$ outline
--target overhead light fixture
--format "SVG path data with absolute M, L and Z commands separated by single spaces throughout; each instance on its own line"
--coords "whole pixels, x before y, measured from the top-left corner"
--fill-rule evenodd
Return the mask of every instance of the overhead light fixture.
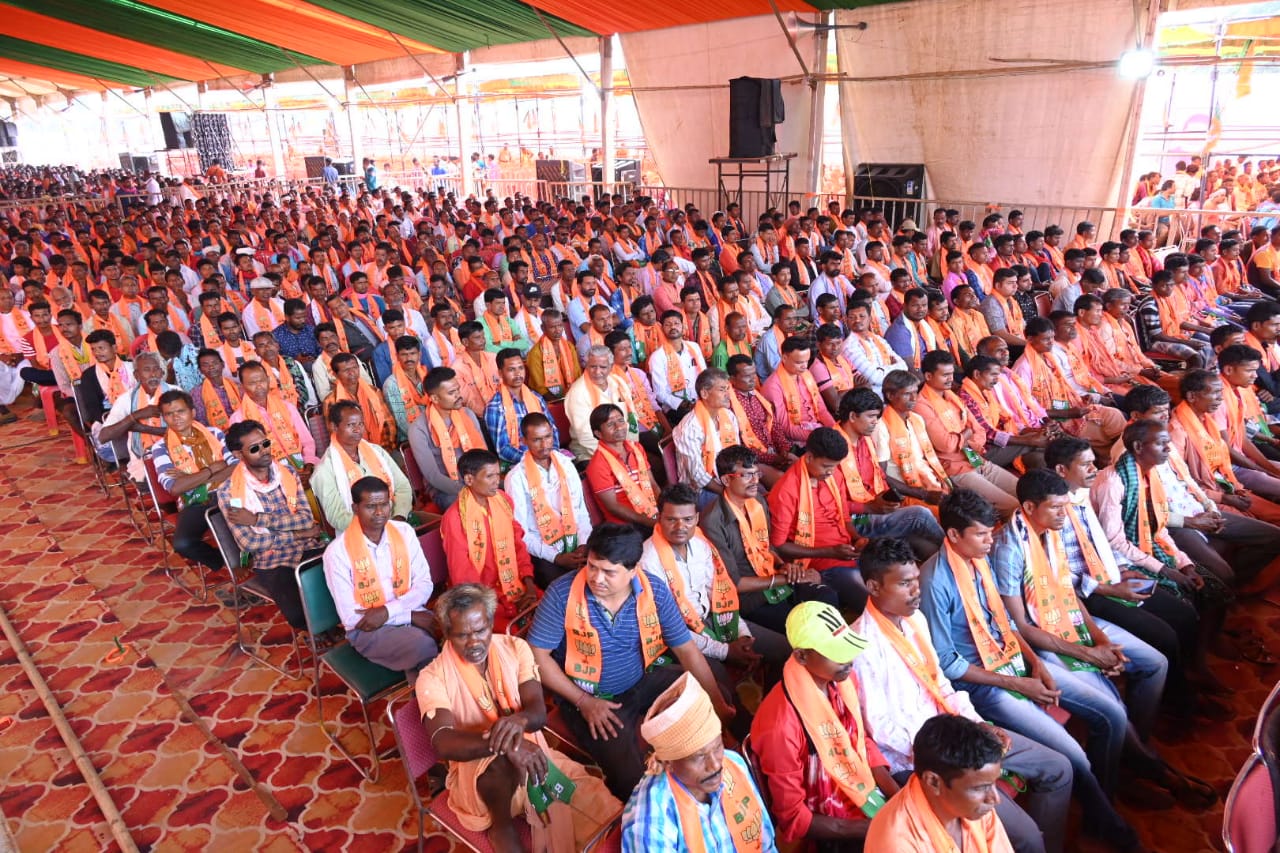
M 1155 70 L 1156 62 L 1156 55 L 1152 51 L 1144 49 L 1135 49 L 1124 52 L 1120 57 L 1117 66 L 1117 72 L 1121 78 L 1135 80 L 1145 79 Z

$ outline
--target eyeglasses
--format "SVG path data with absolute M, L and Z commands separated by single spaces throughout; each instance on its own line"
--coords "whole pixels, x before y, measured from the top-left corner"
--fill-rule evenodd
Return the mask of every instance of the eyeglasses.
M 256 454 L 261 451 L 269 450 L 272 446 L 272 442 L 269 438 L 262 441 L 251 445 L 244 449 L 244 452 L 250 454 Z
M 740 478 L 744 480 L 751 481 L 760 479 L 760 472 L 757 468 L 750 470 L 743 470 L 734 472 L 724 475 L 726 477 Z

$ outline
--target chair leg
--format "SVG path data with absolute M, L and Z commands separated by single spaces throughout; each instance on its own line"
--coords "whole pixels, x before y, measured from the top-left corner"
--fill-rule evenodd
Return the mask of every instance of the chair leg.
M 90 450 L 84 437 L 82 436 L 73 428 L 71 431 L 76 464 L 82 465 L 89 464 L 90 460 Z
M 301 659 L 299 656 L 297 672 L 282 668 L 271 661 L 261 649 L 261 634 L 255 646 L 246 645 L 245 638 L 248 631 L 244 625 L 239 608 L 232 607 L 236 625 L 236 647 L 249 658 L 285 676 L 295 680 L 301 680 L 303 676 Z M 239 591 L 237 585 L 233 584 L 233 590 Z M 296 642 L 297 632 L 293 632 Z
M 51 386 L 39 386 L 38 394 L 45 418 L 49 436 L 57 436 L 59 432 L 59 426 L 57 416 L 57 410 L 54 404 L 55 388 Z
M 380 757 L 377 750 L 377 744 L 367 706 L 362 700 L 360 703 L 364 724 L 370 746 L 371 766 L 367 771 L 354 754 L 341 742 L 336 733 L 336 727 L 332 729 L 324 717 L 323 706 L 323 699 L 320 682 L 320 668 L 317 662 L 314 686 L 316 692 L 318 716 L 322 730 L 329 740 L 365 780 L 376 783 L 380 777 Z

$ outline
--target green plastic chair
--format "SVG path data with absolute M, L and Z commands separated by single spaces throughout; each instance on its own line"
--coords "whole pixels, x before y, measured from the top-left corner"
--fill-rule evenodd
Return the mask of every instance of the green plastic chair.
M 346 642 L 323 651 L 318 648 L 316 637 L 340 625 L 336 607 L 326 583 L 321 557 L 316 557 L 297 566 L 296 575 L 308 628 L 307 640 L 311 648 L 314 665 L 314 688 L 320 725 L 328 739 L 365 779 L 376 783 L 380 775 L 380 756 L 368 709 L 372 703 L 409 689 L 403 672 L 391 670 L 369 661 Z M 371 764 L 368 768 L 340 741 L 336 729 L 326 719 L 323 707 L 323 693 L 320 683 L 322 665 L 334 673 L 359 700 L 366 733 L 370 744 Z

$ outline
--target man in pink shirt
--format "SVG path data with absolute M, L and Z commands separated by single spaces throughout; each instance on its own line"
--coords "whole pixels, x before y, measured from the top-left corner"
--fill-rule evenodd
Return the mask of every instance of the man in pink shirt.
M 807 337 L 792 336 L 783 341 L 778 368 L 763 385 L 762 392 L 775 410 L 773 446 L 784 453 L 787 448 L 803 446 L 813 430 L 821 426 L 834 427 L 835 423 L 822 398 L 808 369 L 812 344 Z

